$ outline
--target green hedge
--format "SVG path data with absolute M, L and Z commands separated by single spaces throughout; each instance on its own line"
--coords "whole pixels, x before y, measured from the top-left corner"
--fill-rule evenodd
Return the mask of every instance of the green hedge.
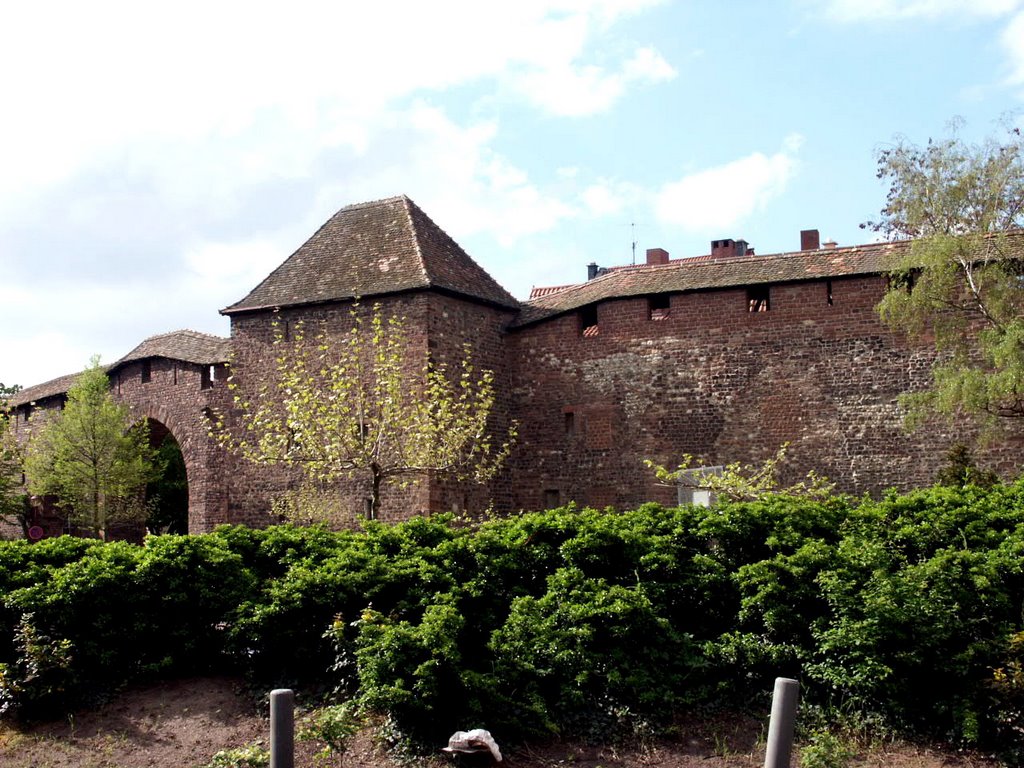
M 779 674 L 802 680 L 804 701 L 917 733 L 1015 749 L 1023 723 L 1021 655 L 1024 596 L 1024 483 L 987 489 L 938 487 L 878 501 L 837 498 L 819 501 L 780 496 L 710 508 L 645 506 L 621 514 L 569 508 L 494 520 L 469 529 L 443 517 L 335 534 L 318 529 L 225 527 L 207 536 L 150 538 L 143 547 L 59 538 L 37 544 L 0 543 L 0 708 L 42 717 L 140 676 L 229 669 L 245 673 L 262 686 L 291 686 L 311 695 L 337 691 L 388 717 L 394 732 L 420 744 L 438 744 L 457 728 L 487 726 L 503 741 L 552 732 L 601 735 L 664 723 L 685 707 L 762 702 Z

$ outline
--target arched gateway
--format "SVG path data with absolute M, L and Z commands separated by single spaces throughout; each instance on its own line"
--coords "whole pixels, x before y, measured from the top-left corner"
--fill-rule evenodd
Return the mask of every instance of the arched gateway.
M 171 436 L 180 449 L 188 485 L 188 532 L 197 533 L 209 531 L 219 523 L 226 522 L 226 496 L 223 480 L 227 455 L 210 436 L 207 415 L 213 409 L 225 407 L 229 401 L 225 379 L 230 340 L 187 330 L 150 337 L 106 369 L 114 398 L 128 405 L 136 419 L 148 419 L 154 444 Z M 22 390 L 11 400 L 13 424 L 17 438 L 26 439 L 33 425 L 45 411 L 62 408 L 76 375 L 70 375 Z

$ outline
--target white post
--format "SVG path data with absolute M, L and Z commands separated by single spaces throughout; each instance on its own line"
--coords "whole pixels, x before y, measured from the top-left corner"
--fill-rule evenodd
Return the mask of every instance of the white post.
M 789 768 L 792 748 L 799 690 L 799 684 L 796 680 L 785 678 L 776 678 L 774 688 L 764 768 Z
M 290 689 L 274 689 L 270 694 L 270 768 L 294 768 L 294 692 Z

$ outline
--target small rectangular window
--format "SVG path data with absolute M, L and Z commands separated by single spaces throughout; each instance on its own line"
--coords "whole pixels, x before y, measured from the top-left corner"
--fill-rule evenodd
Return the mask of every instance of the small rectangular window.
M 141 383 L 147 383 L 151 381 L 152 375 L 151 360 L 144 360 L 141 364 Z
M 826 298 L 828 306 L 833 306 L 833 294 L 832 281 L 828 279 L 825 283 L 826 289 Z
M 659 294 L 648 298 L 648 316 L 649 320 L 656 321 L 664 320 L 668 318 L 670 314 L 670 294 Z
M 201 369 L 201 389 L 206 389 L 211 388 L 214 378 L 214 366 L 203 366 Z
M 708 486 L 707 477 L 722 475 L 723 466 L 707 466 L 694 468 L 681 473 L 677 481 L 678 485 L 677 492 L 679 506 L 691 504 L 706 507 L 711 506 L 716 500 L 715 494 Z
M 566 411 L 564 414 L 564 420 L 565 434 L 569 436 L 574 435 L 576 430 L 575 417 L 575 413 L 572 411 Z
M 596 304 L 581 308 L 579 316 L 580 320 L 580 331 L 582 336 L 587 337 L 593 337 L 599 335 L 598 317 Z
M 177 363 L 174 363 L 173 368 L 173 384 L 176 385 L 178 384 L 178 367 Z
M 544 501 L 545 509 L 554 509 L 560 507 L 560 492 L 556 489 L 549 489 L 544 491 Z
M 770 291 L 768 286 L 754 286 L 747 289 L 747 302 L 748 312 L 752 313 L 761 312 L 766 312 L 770 310 Z

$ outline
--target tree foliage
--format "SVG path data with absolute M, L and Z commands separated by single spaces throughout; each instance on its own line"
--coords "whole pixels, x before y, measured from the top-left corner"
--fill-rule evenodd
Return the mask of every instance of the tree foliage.
M 653 470 L 659 484 L 674 487 L 680 486 L 709 491 L 717 498 L 728 501 L 753 501 L 770 494 L 824 498 L 834 493 L 835 484 L 813 470 L 809 471 L 805 478 L 791 485 L 783 487 L 778 476 L 790 444 L 784 442 L 774 456 L 767 459 L 759 466 L 734 462 L 722 467 L 720 472 L 701 472 L 704 462 L 694 455 L 684 454 L 682 461 L 675 469 L 671 470 L 650 460 L 644 460 L 644 465 Z
M 878 308 L 883 321 L 892 328 L 918 338 L 932 339 L 940 355 L 933 369 L 933 384 L 928 390 L 904 395 L 909 426 L 914 426 L 930 413 L 940 413 L 951 419 L 969 414 L 990 429 L 1004 419 L 1024 417 L 1024 268 L 1019 247 L 1005 234 L 1024 225 L 1024 145 L 1018 128 L 1009 131 L 1004 141 L 991 138 L 979 144 L 966 143 L 954 132 L 949 138 L 919 146 L 903 140 L 878 152 L 878 176 L 891 186 L 879 221 L 866 224 L 889 239 L 915 239 L 892 268 L 890 287 Z
M 27 536 L 27 497 L 22 483 L 23 453 L 13 433 L 8 414 L 0 406 L 0 521 L 19 525 Z
M 43 427 L 31 435 L 27 446 L 26 471 L 30 492 L 42 496 L 53 495 L 62 510 L 77 524 L 95 531 L 104 539 L 111 523 L 142 520 L 146 518 L 143 490 L 147 482 L 156 476 L 155 455 L 150 445 L 145 421 L 133 424 L 128 408 L 114 402 L 109 390 L 108 378 L 96 357 L 77 379 L 67 394 L 67 403 L 61 411 L 43 417 Z
M 280 324 L 276 325 L 274 340 L 276 363 L 273 376 L 248 394 L 232 379 L 234 402 L 241 415 L 241 430 L 233 430 L 221 420 L 217 434 L 224 445 L 253 461 L 300 467 L 306 483 L 299 496 L 307 495 L 341 478 L 364 479 L 370 500 L 369 517 L 375 518 L 380 508 L 382 486 L 390 482 L 405 483 L 425 474 L 484 482 L 494 476 L 508 455 L 515 428 L 502 439 L 493 439 L 491 419 L 495 403 L 493 372 L 475 368 L 468 345 L 455 367 L 431 362 L 425 352 L 420 365 L 407 345 L 404 320 L 393 316 L 386 318 L 377 304 L 367 316 L 358 303 L 350 311 L 351 327 L 340 337 L 330 335 L 324 326 L 311 333 L 301 324 L 286 337 Z M 300 498 L 289 500 L 286 505 L 302 504 Z

